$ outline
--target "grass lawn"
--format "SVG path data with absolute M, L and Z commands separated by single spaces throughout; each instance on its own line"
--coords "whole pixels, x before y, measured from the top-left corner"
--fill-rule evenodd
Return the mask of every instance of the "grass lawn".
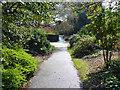
M 74 65 L 78 71 L 80 75 L 80 77 L 82 80 L 86 80 L 87 78 L 87 74 L 89 74 L 89 67 L 87 63 L 81 59 L 73 58 Z
M 77 58 L 74 58 L 74 56 L 72 56 L 72 50 L 70 49 L 68 49 L 68 52 L 71 54 L 72 58 L 72 59 L 74 63 L 75 68 L 78 70 L 78 73 L 81 79 L 82 80 L 86 80 L 87 78 L 87 74 L 89 74 L 89 67 L 87 63 L 81 59 Z

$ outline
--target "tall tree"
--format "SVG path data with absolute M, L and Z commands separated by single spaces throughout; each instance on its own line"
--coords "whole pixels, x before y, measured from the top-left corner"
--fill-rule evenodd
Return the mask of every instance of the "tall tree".
M 102 47 L 103 51 L 103 55 L 105 63 L 107 68 L 109 67 L 111 62 L 112 52 L 115 46 L 116 42 L 117 38 L 118 40 L 118 34 L 117 36 L 118 31 L 117 26 L 118 13 L 117 10 L 113 12 L 111 10 L 112 8 L 111 7 L 108 9 L 106 9 L 100 6 L 102 6 L 101 4 L 103 3 L 98 3 L 100 4 L 97 4 L 97 6 L 95 10 L 94 9 L 93 7 L 96 6 L 96 4 L 92 4 L 94 5 L 88 8 L 92 9 L 90 10 L 93 11 L 89 17 L 89 20 L 90 18 L 92 22 L 88 25 L 87 26 L 92 30 L 92 34 L 96 36 L 94 37 L 96 37 L 99 42 L 100 40 L 100 46 Z
M 31 26 L 34 27 L 39 27 L 39 26 L 42 21 L 46 22 L 50 22 L 50 21 L 54 20 L 54 15 L 53 11 L 55 10 L 55 5 L 58 3 L 48 2 L 50 3 L 42 2 L 2 2 L 2 28 L 3 34 L 2 32 L 3 36 L 3 44 L 9 44 L 7 43 L 11 44 L 15 43 L 17 44 L 21 44 L 22 41 L 27 39 L 22 38 L 29 34 L 30 37 L 30 32 L 28 28 Z

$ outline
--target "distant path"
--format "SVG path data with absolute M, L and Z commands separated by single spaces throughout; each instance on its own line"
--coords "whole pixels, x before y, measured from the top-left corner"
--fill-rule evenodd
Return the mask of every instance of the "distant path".
M 35 77 L 34 76 L 31 82 L 30 87 L 31 88 L 80 88 L 81 84 L 80 86 L 81 83 L 77 74 L 77 70 L 75 69 L 72 61 L 69 52 L 68 53 L 66 46 L 67 48 L 68 43 L 64 42 L 65 43 L 58 42 L 56 43 L 50 43 L 58 48 L 56 49 L 58 50 L 55 50 L 49 59 L 45 61 L 40 65 L 40 69 Z

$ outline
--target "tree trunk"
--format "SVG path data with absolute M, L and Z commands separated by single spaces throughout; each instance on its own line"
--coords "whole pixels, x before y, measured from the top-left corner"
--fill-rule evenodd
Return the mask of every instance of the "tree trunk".
M 108 70 L 109 64 L 109 57 L 108 59 L 109 55 L 109 51 L 107 49 L 106 52 L 106 67 Z
M 109 65 L 111 62 L 112 52 L 111 50 L 109 57 Z
M 105 52 L 103 48 L 103 51 L 104 63 L 106 63 Z

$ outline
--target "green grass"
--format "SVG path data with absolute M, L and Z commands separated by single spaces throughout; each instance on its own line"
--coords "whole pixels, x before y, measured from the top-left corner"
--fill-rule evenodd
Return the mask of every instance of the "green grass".
M 52 30 L 48 30 L 48 31 L 43 28 L 39 28 L 38 30 L 45 33 L 46 34 L 56 35 L 57 33 L 57 31 Z
M 48 30 L 50 31 L 45 31 L 46 34 L 56 35 L 56 32 L 52 30 Z
M 74 58 L 74 56 L 72 54 L 73 51 L 71 49 L 68 49 L 68 52 L 71 54 L 72 58 L 72 59 L 74 63 L 75 68 L 79 70 L 81 79 L 83 80 L 87 80 L 88 79 L 87 74 L 89 74 L 90 70 L 89 72 L 89 67 L 87 63 L 81 59 L 77 58 Z M 69 48 L 69 46 L 67 47 Z
M 86 80 L 87 78 L 87 74 L 89 74 L 89 68 L 87 63 L 81 59 L 75 58 L 73 58 L 73 61 L 76 68 L 77 69 L 80 71 L 80 75 L 83 80 Z
M 68 51 L 73 59 L 74 56 L 72 55 L 73 51 L 74 50 L 70 49 L 70 46 L 69 46 L 67 46 L 68 50 Z

